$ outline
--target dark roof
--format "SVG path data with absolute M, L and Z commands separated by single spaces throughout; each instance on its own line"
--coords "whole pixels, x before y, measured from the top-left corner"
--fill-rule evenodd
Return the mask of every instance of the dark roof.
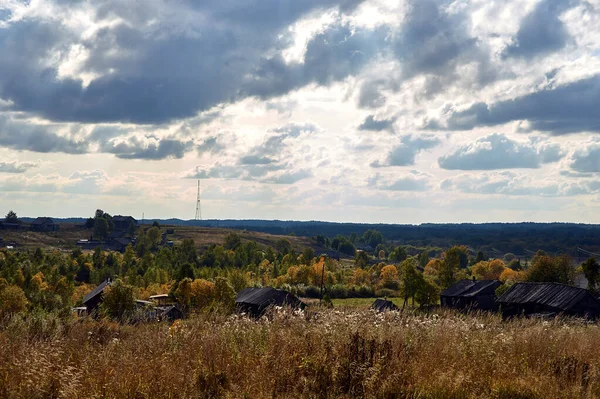
M 109 233 L 109 238 L 114 239 L 119 238 L 123 238 L 125 234 L 125 232 L 123 231 L 113 231 Z
M 110 285 L 111 284 L 110 280 L 105 281 L 99 285 L 89 293 L 86 295 L 83 301 L 84 305 L 86 303 L 98 295 L 102 294 L 106 287 Z
M 497 300 L 498 303 L 511 304 L 521 304 L 532 303 L 546 306 L 564 311 L 568 311 L 582 300 L 587 298 L 597 302 L 600 307 L 600 303 L 588 290 L 563 284 L 557 283 L 541 283 L 527 282 L 525 283 L 516 283 L 511 287 L 501 296 Z
M 272 305 L 281 306 L 286 305 L 290 305 L 294 307 L 303 307 L 305 304 L 292 294 L 284 290 L 279 290 L 269 287 L 263 288 L 246 288 L 239 292 L 236 299 L 236 304 L 240 304 L 255 305 L 262 309 Z
M 115 238 L 114 241 L 124 246 L 128 246 L 132 241 L 130 239 L 126 238 Z
M 112 217 L 113 222 L 118 221 L 116 222 L 126 221 L 130 219 L 131 219 L 135 222 L 137 221 L 131 216 L 116 215 Z
M 52 218 L 48 217 L 38 217 L 33 221 L 32 220 L 31 225 L 36 225 L 51 224 L 55 224 L 55 223 Z
M 374 303 L 372 304 L 371 308 L 377 310 L 378 312 L 382 312 L 388 310 L 398 310 L 398 308 L 392 301 L 381 299 L 376 299 Z
M 440 296 L 449 297 L 474 297 L 486 290 L 493 293 L 501 284 L 501 282 L 497 280 L 462 280 L 457 282 L 445 290 L 441 292 Z

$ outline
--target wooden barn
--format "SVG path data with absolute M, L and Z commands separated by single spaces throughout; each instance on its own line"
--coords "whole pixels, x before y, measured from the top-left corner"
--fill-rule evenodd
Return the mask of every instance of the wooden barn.
M 519 315 L 541 315 L 548 316 L 563 315 L 581 317 L 593 319 L 600 317 L 600 301 L 589 292 L 588 290 L 558 283 L 544 283 L 524 282 L 522 283 L 516 283 L 498 298 L 497 302 L 500 306 L 503 316 L 507 317 Z
M 440 297 L 441 306 L 467 310 L 492 310 L 496 309 L 495 298 L 495 291 L 502 283 L 497 280 L 462 280 L 457 282 L 445 290 L 441 292 Z
M 236 299 L 236 307 L 239 312 L 247 313 L 255 317 L 260 317 L 270 306 L 289 306 L 293 308 L 305 309 L 305 304 L 292 294 L 284 290 L 279 290 L 269 287 L 264 288 L 246 288 L 239 292 Z
M 386 299 L 376 299 L 374 303 L 372 304 L 371 309 L 377 310 L 378 312 L 382 312 L 390 310 L 394 311 L 399 309 L 393 302 Z
M 110 286 L 112 280 L 107 279 L 86 295 L 83 301 L 83 304 L 86 308 L 88 314 L 96 313 L 99 307 L 103 300 L 102 296 L 106 288 Z

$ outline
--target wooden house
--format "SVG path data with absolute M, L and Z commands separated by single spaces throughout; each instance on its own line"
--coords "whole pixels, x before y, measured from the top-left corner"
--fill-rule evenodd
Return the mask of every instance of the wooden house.
M 440 306 L 466 310 L 496 310 L 495 297 L 495 291 L 502 283 L 497 280 L 462 280 L 457 282 L 445 290 L 440 293 Z
M 372 304 L 371 308 L 377 310 L 378 312 L 382 312 L 390 310 L 399 310 L 399 309 L 393 302 L 386 299 L 376 299 L 374 303 Z
M 239 292 L 236 299 L 236 307 L 239 312 L 247 313 L 255 317 L 260 317 L 269 308 L 273 306 L 286 306 L 303 309 L 305 308 L 305 304 L 292 294 L 284 290 L 279 290 L 269 287 L 263 288 L 246 288 Z
M 516 283 L 496 300 L 499 305 L 502 312 L 503 316 L 507 317 L 519 315 L 541 315 L 550 316 L 561 315 L 581 317 L 592 319 L 600 318 L 600 301 L 586 289 L 580 288 L 558 283 L 546 283 L 524 282 L 522 283 Z
M 107 287 L 109 287 L 111 283 L 111 279 L 107 279 L 86 295 L 83 301 L 83 304 L 86 308 L 88 314 L 96 314 L 100 305 L 103 301 L 103 294 Z

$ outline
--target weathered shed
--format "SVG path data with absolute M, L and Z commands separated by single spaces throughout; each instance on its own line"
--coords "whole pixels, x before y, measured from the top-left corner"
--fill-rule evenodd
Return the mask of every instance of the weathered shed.
M 158 319 L 162 321 L 163 320 L 167 320 L 171 321 L 184 318 L 184 314 L 182 310 L 180 310 L 177 306 L 171 305 L 172 306 L 160 307 L 156 307 Z
M 462 280 L 457 282 L 445 290 L 441 292 L 440 297 L 441 306 L 460 309 L 477 310 L 493 310 L 496 308 L 495 301 L 495 291 L 502 283 L 497 280 Z
M 374 303 L 372 304 L 371 308 L 377 310 L 378 312 L 382 312 L 390 310 L 399 310 L 399 308 L 391 301 L 384 299 L 376 299 Z
M 112 280 L 108 279 L 99 285 L 84 297 L 83 304 L 87 309 L 88 314 L 92 313 L 97 312 L 98 309 L 103 300 L 102 296 L 106 288 L 110 286 Z
M 515 284 L 511 287 L 501 296 L 497 300 L 498 303 L 504 316 L 546 314 L 563 315 L 583 317 L 592 319 L 600 317 L 600 301 L 585 289 L 558 283 L 546 283 L 524 282 Z
M 270 306 L 289 306 L 293 308 L 305 309 L 305 304 L 294 295 L 284 290 L 279 290 L 269 287 L 264 288 L 246 288 L 239 292 L 236 299 L 236 307 L 238 311 L 250 314 L 256 317 L 260 317 Z

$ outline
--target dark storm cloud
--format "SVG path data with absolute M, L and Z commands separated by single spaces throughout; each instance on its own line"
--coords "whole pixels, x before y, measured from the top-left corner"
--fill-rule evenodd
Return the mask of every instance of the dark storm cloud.
M 491 134 L 491 135 L 477 139 L 475 143 L 463 146 L 451 153 L 439 158 L 438 163 L 440 168 L 450 170 L 487 170 L 521 168 L 539 168 L 542 163 L 555 162 L 562 158 L 562 152 L 560 146 L 554 145 L 547 145 L 537 148 L 531 144 L 524 144 L 510 139 L 502 134 Z
M 492 104 L 478 103 L 463 111 L 453 113 L 448 120 L 448 130 L 469 130 L 479 126 L 494 126 L 504 124 L 509 122 L 525 120 L 529 122 L 530 129 L 548 132 L 555 135 L 589 131 L 600 132 L 600 116 L 597 105 L 600 101 L 600 75 L 596 75 L 590 78 L 584 79 L 554 88 L 539 91 L 510 100 L 502 101 Z
M 34 125 L 23 122 L 12 120 L 0 114 L 0 146 L 16 150 L 25 150 L 42 153 L 59 152 L 73 154 L 80 154 L 88 152 L 88 146 L 86 142 L 78 141 L 67 138 L 54 133 L 50 127 L 42 125 Z
M 396 119 L 395 118 L 387 119 L 383 119 L 379 120 L 375 119 L 374 115 L 369 115 L 358 128 L 358 130 L 365 131 L 379 131 L 386 130 L 392 128 L 394 123 Z
M 158 123 L 189 117 L 220 103 L 233 101 L 243 96 L 256 95 L 263 97 L 274 96 L 312 82 L 327 84 L 357 71 L 371 53 L 363 53 L 373 47 L 360 40 L 361 34 L 351 34 L 347 28 L 334 28 L 312 39 L 308 46 L 305 63 L 291 68 L 276 58 L 265 61 L 262 54 L 275 53 L 289 44 L 287 27 L 310 12 L 338 6 L 334 0 L 270 0 L 266 1 L 222 1 L 186 2 L 173 5 L 161 2 L 144 3 L 108 1 L 96 3 L 95 16 L 97 20 L 120 18 L 125 22 L 101 29 L 89 38 L 73 37 L 62 24 L 51 24 L 31 19 L 15 22 L 0 31 L 0 49 L 11 56 L 0 59 L 0 97 L 11 101 L 13 110 L 27 111 L 56 121 Z M 82 70 L 100 75 L 84 88 L 81 81 L 68 78 L 58 78 L 56 70 L 42 67 L 42 60 L 61 52 L 65 54 L 71 44 L 82 44 L 89 55 Z M 261 73 L 285 78 L 295 74 L 290 87 L 280 87 L 277 82 L 261 83 Z M 360 1 L 345 1 L 341 8 L 351 10 Z M 156 20 L 161 15 L 162 29 L 154 28 L 150 21 Z
M 570 38 L 567 28 L 559 18 L 560 14 L 575 4 L 577 1 L 561 0 L 541 0 L 535 7 L 532 12 L 525 16 L 521 24 L 513 43 L 505 49 L 504 57 L 521 57 L 526 59 L 530 59 L 536 56 L 554 52 L 564 47 Z
M 380 167 L 399 166 L 408 166 L 414 164 L 417 154 L 424 150 L 433 148 L 441 142 L 437 137 L 427 135 L 419 136 L 406 135 L 401 138 L 401 144 L 391 150 L 383 162 L 377 161 L 373 162 L 370 166 L 376 168 Z
M 161 139 L 147 143 L 140 140 L 135 137 L 131 137 L 127 141 L 118 143 L 112 142 L 106 142 L 101 144 L 100 151 L 113 154 L 118 158 L 129 159 L 160 160 L 174 158 L 178 159 L 183 157 L 186 152 L 190 151 L 193 147 L 193 141 L 184 142 L 172 139 Z

